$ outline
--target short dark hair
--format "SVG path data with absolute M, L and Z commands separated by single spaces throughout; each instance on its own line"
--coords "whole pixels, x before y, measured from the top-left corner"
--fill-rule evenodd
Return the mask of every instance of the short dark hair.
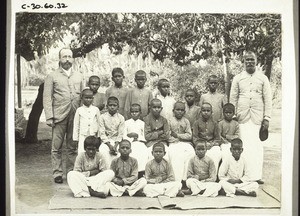
M 140 104 L 134 103 L 130 106 L 130 112 L 133 107 L 138 107 L 140 112 L 141 112 L 141 108 Z
M 243 143 L 241 139 L 239 138 L 234 138 L 236 139 L 232 139 L 230 142 L 232 147 L 233 144 L 238 144 L 243 145 Z
M 234 112 L 232 113 L 235 113 L 235 106 L 231 103 L 226 103 L 223 107 L 223 113 L 225 110 L 226 109 Z
M 219 78 L 215 75 L 213 74 L 209 76 L 208 79 L 208 80 L 212 78 L 217 79 Z
M 119 73 L 123 75 L 121 76 L 124 76 L 124 72 L 122 68 L 116 67 L 117 68 L 113 68 L 112 72 L 112 76 L 114 76 L 114 74 Z
M 84 93 L 84 92 L 91 91 L 93 94 L 93 91 L 89 88 L 84 88 L 81 92 L 80 96 L 82 97 Z
M 119 145 L 119 147 L 120 147 L 122 143 L 126 142 L 130 144 L 131 147 L 131 142 L 130 141 L 126 139 L 122 139 Z
M 89 136 L 85 138 L 84 143 L 84 149 L 85 149 L 89 146 L 96 147 L 98 149 L 102 141 L 100 137 L 90 136 Z
M 135 76 L 146 76 L 146 72 L 142 70 L 139 70 L 135 72 Z
M 185 107 L 185 103 L 181 101 L 176 101 L 173 106 L 173 109 L 175 109 L 175 106 L 178 104 L 183 104 Z
M 186 96 L 187 92 L 193 92 L 195 95 L 196 97 L 196 91 L 195 90 L 190 88 L 191 89 L 186 90 L 185 94 Z
M 150 102 L 150 106 L 152 107 L 153 102 L 160 102 L 162 105 L 162 101 L 161 100 L 157 98 L 153 98 Z
M 162 147 L 165 153 L 165 146 L 163 142 L 157 142 L 159 143 L 155 143 L 152 147 L 152 151 L 153 151 L 155 147 Z
M 95 75 L 91 75 L 93 76 L 90 76 L 88 81 L 90 84 L 91 80 L 96 79 L 98 79 L 100 83 L 100 77 Z
M 163 78 L 159 80 L 158 83 L 158 87 L 161 87 L 164 82 L 168 82 L 170 81 L 164 78 Z
M 205 104 L 209 105 L 211 108 L 212 110 L 212 105 L 211 104 L 207 102 L 203 102 L 201 106 L 201 108 L 202 110 L 202 106 Z
M 197 146 L 197 145 L 202 144 L 207 148 L 207 141 L 199 140 L 195 142 L 194 145 L 195 149 Z
M 116 101 L 119 105 L 119 101 L 118 98 L 114 96 L 110 96 L 107 100 L 107 104 L 111 101 Z

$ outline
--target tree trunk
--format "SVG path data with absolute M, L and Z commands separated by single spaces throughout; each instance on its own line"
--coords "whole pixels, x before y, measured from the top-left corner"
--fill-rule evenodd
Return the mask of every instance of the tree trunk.
M 32 109 L 29 115 L 28 121 L 27 123 L 26 134 L 24 140 L 25 143 L 35 143 L 38 141 L 37 136 L 37 134 L 39 122 L 40 117 L 43 110 L 43 97 L 44 83 L 42 83 L 39 87 L 37 97 L 32 107 Z
M 224 74 L 225 90 L 225 94 L 227 97 L 227 102 L 229 102 L 230 90 L 231 85 L 230 82 L 230 76 L 228 62 L 227 58 L 223 53 L 223 60 Z
M 22 104 L 21 91 L 21 58 L 20 54 L 17 54 L 17 92 L 18 104 L 18 108 L 22 108 Z
M 265 69 L 265 74 L 268 78 L 270 81 L 272 67 L 273 57 L 274 56 L 267 56 L 266 60 Z

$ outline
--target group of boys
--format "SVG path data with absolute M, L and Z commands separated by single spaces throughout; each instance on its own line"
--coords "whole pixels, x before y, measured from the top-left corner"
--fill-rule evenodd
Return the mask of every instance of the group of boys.
M 129 195 L 155 197 L 162 195 L 173 197 L 181 197 L 187 194 L 202 196 L 216 196 L 223 193 L 228 196 L 241 195 L 255 196 L 259 185 L 251 178 L 246 162 L 241 155 L 244 146 L 239 136 L 239 125 L 234 119 L 235 107 L 227 101 L 225 96 L 216 92 L 218 84 L 218 78 L 213 75 L 209 77 L 208 82 L 209 92 L 201 96 L 199 106 L 196 105 L 196 92 L 190 88 L 185 94 L 185 102 L 175 100 L 170 94 L 170 83 L 166 78 L 158 81 L 158 94 L 153 95 L 151 91 L 144 86 L 147 80 L 145 71 L 140 70 L 135 73 L 136 88 L 128 89 L 123 87 L 124 71 L 120 68 L 114 68 L 112 74 L 113 86 L 107 89 L 105 95 L 97 92 L 100 85 L 100 78 L 96 76 L 89 77 L 89 88 L 84 89 L 81 94 L 81 105 L 77 108 L 74 119 L 73 139 L 78 147 L 78 155 L 75 162 L 73 171 L 68 172 L 67 177 L 68 183 L 75 197 L 84 197 L 95 196 L 104 198 L 109 194 L 113 196 Z

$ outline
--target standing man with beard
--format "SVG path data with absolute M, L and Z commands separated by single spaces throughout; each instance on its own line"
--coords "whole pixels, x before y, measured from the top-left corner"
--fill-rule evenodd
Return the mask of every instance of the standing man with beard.
M 43 96 L 43 104 L 46 118 L 46 122 L 48 126 L 52 127 L 52 146 L 51 155 L 53 172 L 54 182 L 57 183 L 63 183 L 62 150 L 62 146 L 66 135 L 66 141 L 67 155 L 66 168 L 67 172 L 72 171 L 77 153 L 77 147 L 72 138 L 73 130 L 73 121 L 78 101 L 77 103 L 76 99 L 80 94 L 80 93 L 83 88 L 83 75 L 72 68 L 73 58 L 73 52 L 68 48 L 62 48 L 59 53 L 59 69 L 51 73 L 46 77 Z
M 243 155 L 248 164 L 250 179 L 255 180 L 260 184 L 263 183 L 262 179 L 263 157 L 263 146 L 259 138 L 259 132 L 261 125 L 266 129 L 268 129 L 271 116 L 272 104 L 272 96 L 270 84 L 268 78 L 261 72 L 256 70 L 256 65 L 257 61 L 255 53 L 251 52 L 247 52 L 244 56 L 244 64 L 245 70 L 233 78 L 230 94 L 230 102 L 237 108 L 236 113 L 239 124 L 241 138 L 244 144 L 244 148 Z

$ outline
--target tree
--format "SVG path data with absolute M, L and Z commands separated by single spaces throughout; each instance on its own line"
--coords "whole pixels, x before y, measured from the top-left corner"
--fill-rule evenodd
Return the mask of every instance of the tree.
M 71 48 L 75 57 L 83 56 L 106 43 L 115 55 L 122 53 L 124 47 L 129 45 L 131 54 L 142 54 L 144 58 L 150 56 L 161 61 L 170 59 L 180 66 L 187 65 L 194 61 L 198 62 L 202 59 L 206 60 L 213 56 L 218 56 L 224 63 L 226 92 L 229 96 L 230 82 L 230 73 L 227 65 L 232 57 L 236 55 L 241 57 L 244 50 L 251 50 L 257 53 L 258 61 L 266 71 L 266 75 L 270 78 L 273 59 L 281 56 L 281 18 L 279 14 L 210 14 L 142 13 L 47 13 L 17 13 L 16 18 L 16 54 L 22 56 L 28 61 L 33 60 L 36 52 L 39 57 L 48 52 L 51 46 L 57 46 L 57 41 L 62 41 L 65 35 L 72 34 L 76 39 L 72 41 Z

